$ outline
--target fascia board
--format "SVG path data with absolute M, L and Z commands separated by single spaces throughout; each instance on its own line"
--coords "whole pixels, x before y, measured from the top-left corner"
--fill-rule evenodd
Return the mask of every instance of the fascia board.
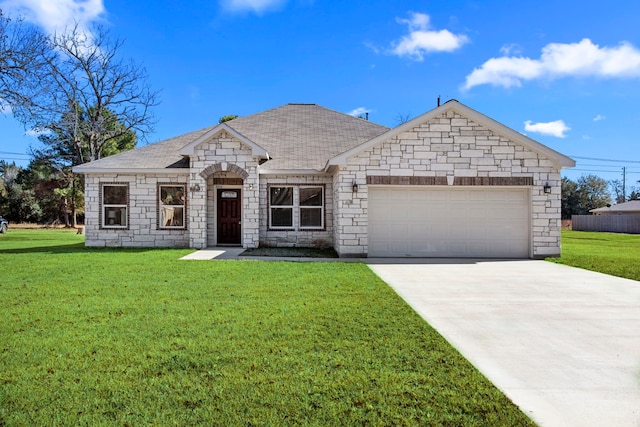
M 279 169 L 265 170 L 259 169 L 259 175 L 310 175 L 327 176 L 327 173 L 323 171 L 319 171 L 314 169 Z
M 131 174 L 169 174 L 188 175 L 191 170 L 187 168 L 176 168 L 172 169 L 164 168 L 153 168 L 149 169 L 141 168 L 103 168 L 83 167 L 79 166 L 72 169 L 74 173 L 89 174 L 124 174 L 122 173 Z

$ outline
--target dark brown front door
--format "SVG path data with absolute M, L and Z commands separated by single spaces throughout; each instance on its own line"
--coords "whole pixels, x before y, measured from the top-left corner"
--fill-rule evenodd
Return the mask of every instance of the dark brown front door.
M 218 189 L 217 194 L 217 240 L 218 244 L 241 244 L 241 204 L 240 189 Z

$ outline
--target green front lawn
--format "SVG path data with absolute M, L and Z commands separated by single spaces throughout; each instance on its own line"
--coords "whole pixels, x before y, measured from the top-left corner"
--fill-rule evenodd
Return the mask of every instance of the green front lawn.
M 190 250 L 132 250 L 84 249 L 81 236 L 65 231 L 12 231 L 0 237 L 0 426 L 45 425 L 388 425 L 511 426 L 534 424 L 462 357 L 365 266 L 357 263 L 296 263 L 257 261 L 178 261 Z
M 549 259 L 550 261 L 640 281 L 640 235 L 562 230 L 562 254 L 560 258 Z

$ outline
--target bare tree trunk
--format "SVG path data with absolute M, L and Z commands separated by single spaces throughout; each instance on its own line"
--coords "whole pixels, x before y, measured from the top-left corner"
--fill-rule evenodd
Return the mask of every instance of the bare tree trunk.
M 68 202 L 66 197 L 64 198 L 63 207 L 63 211 L 65 226 L 67 229 L 70 225 L 69 223 L 69 219 Z

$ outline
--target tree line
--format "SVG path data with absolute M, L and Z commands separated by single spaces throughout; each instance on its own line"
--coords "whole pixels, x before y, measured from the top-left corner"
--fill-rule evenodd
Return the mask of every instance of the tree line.
M 633 200 L 640 200 L 640 189 L 633 187 L 630 188 L 630 194 L 627 196 L 622 188 L 622 183 L 618 180 L 607 181 L 595 175 L 584 175 L 574 181 L 568 178 L 562 178 L 561 185 L 561 211 L 562 219 L 570 219 L 572 215 L 590 215 L 590 210 L 612 205 L 612 203 L 621 203 Z
M 38 145 L 30 148 L 31 161 L 25 169 L 4 161 L 0 162 L 0 213 L 12 221 L 63 222 L 69 226 L 75 226 L 77 214 L 83 212 L 83 176 L 76 176 L 71 169 L 75 166 L 134 148 L 138 140 L 153 130 L 154 121 L 152 108 L 159 103 L 158 92 L 151 89 L 145 69 L 130 59 L 121 58 L 122 40 L 112 37 L 104 27 L 96 26 L 85 29 L 78 24 L 53 35 L 44 34 L 39 28 L 21 19 L 5 16 L 0 8 L 0 111 L 9 112 L 28 129 L 38 134 Z

